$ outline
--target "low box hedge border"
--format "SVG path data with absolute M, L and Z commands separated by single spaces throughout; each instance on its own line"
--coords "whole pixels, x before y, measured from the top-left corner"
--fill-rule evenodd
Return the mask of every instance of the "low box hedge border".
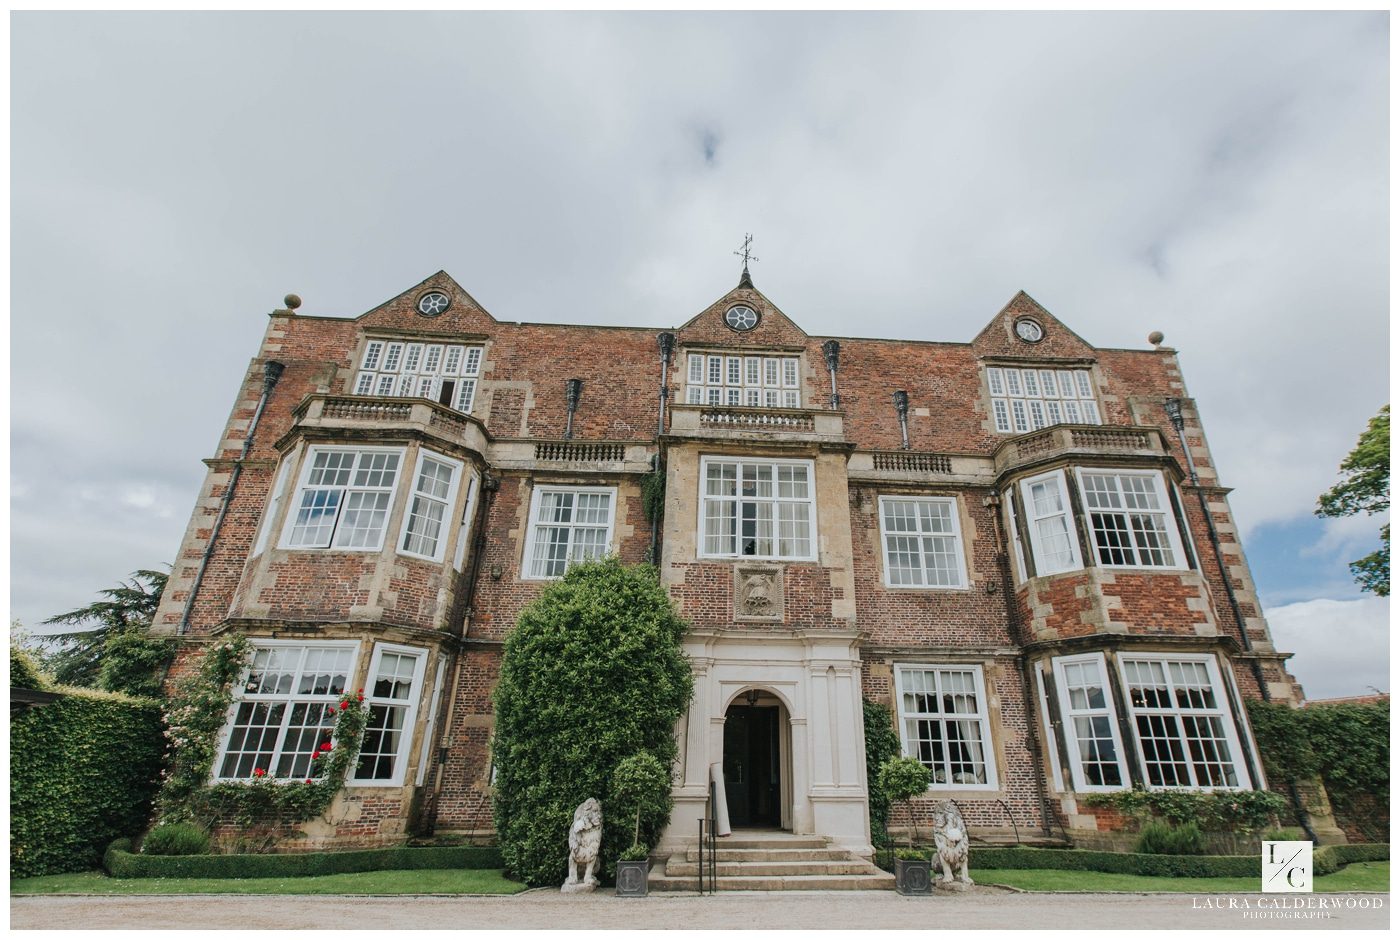
M 973 847 L 970 854 L 970 866 L 981 869 L 1028 869 L 1086 871 L 1165 877 L 1251 877 L 1260 875 L 1262 861 L 1258 855 L 1238 856 L 1177 856 L 1029 847 L 989 848 Z M 1390 845 L 1368 843 L 1324 846 L 1314 850 L 1313 857 L 1313 875 L 1329 875 L 1352 862 L 1389 860 Z
M 396 847 L 316 853 L 196 855 L 184 856 L 151 856 L 132 853 L 130 839 L 118 839 L 111 843 L 103 859 L 104 868 L 114 878 L 256 878 L 301 877 L 385 870 L 458 869 L 498 869 L 504 867 L 500 851 L 497 847 L 463 846 Z

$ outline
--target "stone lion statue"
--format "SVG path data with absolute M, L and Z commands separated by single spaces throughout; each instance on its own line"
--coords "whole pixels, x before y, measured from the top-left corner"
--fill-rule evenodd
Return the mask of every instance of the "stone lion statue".
M 603 823 L 601 803 L 595 798 L 590 797 L 577 807 L 569 835 L 568 875 L 562 890 L 566 892 L 585 892 L 593 890 L 598 884 L 596 874 L 599 862 Z
M 968 871 L 968 858 L 969 854 L 967 830 L 961 813 L 953 801 L 942 801 L 933 807 L 933 829 L 936 852 L 936 861 L 941 865 L 942 876 L 939 880 L 940 885 L 952 886 L 954 882 L 954 870 L 958 872 L 957 881 L 964 885 L 972 884 Z

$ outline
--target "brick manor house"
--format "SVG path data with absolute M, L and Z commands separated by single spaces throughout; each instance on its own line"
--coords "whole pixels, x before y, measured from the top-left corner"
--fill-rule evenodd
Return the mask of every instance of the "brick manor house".
M 574 561 L 613 553 L 629 564 L 651 560 L 691 630 L 684 643 L 696 678 L 694 699 L 679 726 L 674 812 L 661 849 L 693 841 L 712 766 L 720 764 L 732 825 L 784 829 L 870 856 L 862 698 L 888 709 L 905 751 L 931 767 L 930 799 L 914 806 L 925 825 L 934 799 L 955 798 L 974 833 L 1031 832 L 1109 846 L 1122 819 L 1081 797 L 1120 788 L 1266 788 L 1243 700 L 1261 697 L 1297 704 L 1302 695 L 1271 641 L 1222 484 L 1172 349 L 1097 349 L 1020 292 L 968 343 L 811 336 L 756 289 L 746 269 L 738 287 L 673 329 L 499 322 L 443 271 L 354 319 L 299 314 L 295 297 L 273 313 L 212 458 L 154 628 L 183 639 L 175 675 L 209 637 L 242 632 L 256 643 L 248 680 L 238 686 L 213 771 L 217 781 L 304 777 L 339 692 L 363 688 L 372 713 L 359 760 L 332 808 L 291 847 L 389 844 L 423 832 L 491 837 L 491 693 L 517 612 Z M 666 509 L 657 526 L 643 515 L 642 478 L 664 472 Z M 1320 789 L 1301 793 L 1317 832 L 1339 837 Z

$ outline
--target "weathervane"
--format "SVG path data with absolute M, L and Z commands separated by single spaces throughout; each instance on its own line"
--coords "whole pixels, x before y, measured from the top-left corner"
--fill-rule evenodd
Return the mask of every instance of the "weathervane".
M 741 250 L 732 252 L 734 255 L 739 256 L 743 259 L 744 274 L 748 274 L 748 265 L 750 261 L 758 261 L 757 256 L 751 253 L 751 245 L 754 238 L 751 234 L 746 233 L 746 237 Z

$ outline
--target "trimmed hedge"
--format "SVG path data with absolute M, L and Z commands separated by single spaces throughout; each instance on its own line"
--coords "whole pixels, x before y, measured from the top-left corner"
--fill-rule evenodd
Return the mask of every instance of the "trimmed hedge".
M 60 688 L 63 698 L 16 715 L 11 724 L 11 837 L 10 876 L 14 878 L 92 870 L 113 838 L 140 831 L 146 824 L 165 754 L 161 707 L 156 701 L 85 689 Z
M 385 870 L 496 869 L 503 867 L 500 851 L 497 847 L 469 846 L 391 847 L 387 848 L 316 853 L 150 856 L 132 853 L 130 839 L 119 839 L 110 844 L 102 865 L 113 878 L 250 878 L 301 877 Z
M 1086 871 L 1165 877 L 1256 877 L 1261 873 L 1261 856 L 1179 856 L 1023 847 L 1005 848 L 986 848 L 972 847 L 969 864 L 978 869 L 1032 869 Z M 1389 844 L 1351 844 L 1327 846 L 1316 849 L 1313 855 L 1314 875 L 1330 874 L 1352 862 L 1389 860 Z

